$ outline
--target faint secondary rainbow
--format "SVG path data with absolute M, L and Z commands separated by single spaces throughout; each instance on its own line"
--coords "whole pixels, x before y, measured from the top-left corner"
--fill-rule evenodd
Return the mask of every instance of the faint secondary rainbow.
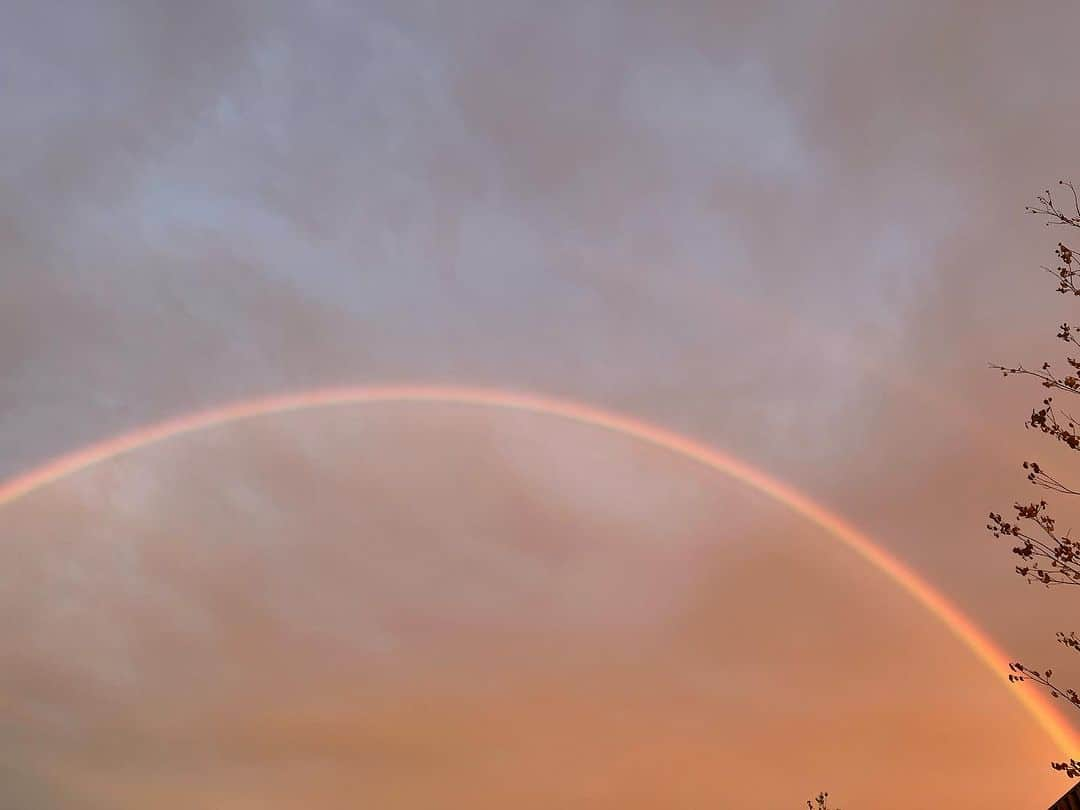
M 0 508 L 38 489 L 104 461 L 168 439 L 254 417 L 329 406 L 383 403 L 429 403 L 456 404 L 523 411 L 602 428 L 671 451 L 729 476 L 773 498 L 827 532 L 888 577 L 931 612 L 1004 684 L 1008 659 L 998 646 L 955 606 L 916 573 L 845 520 L 798 491 L 738 459 L 690 438 L 632 417 L 575 402 L 527 394 L 472 387 L 391 385 L 331 388 L 242 401 L 153 424 L 92 445 L 49 462 L 0 484 Z M 1080 751 L 1080 737 L 1051 703 L 1036 692 L 1023 689 L 1009 689 L 1064 754 L 1073 757 Z

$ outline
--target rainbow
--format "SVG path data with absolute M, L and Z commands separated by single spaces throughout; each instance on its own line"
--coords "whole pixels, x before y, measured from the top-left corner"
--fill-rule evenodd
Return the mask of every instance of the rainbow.
M 697 441 L 639 419 L 579 403 L 540 396 L 474 387 L 390 385 L 383 386 L 331 388 L 242 401 L 149 425 L 67 454 L 0 484 L 0 508 L 43 487 L 102 462 L 150 445 L 205 429 L 262 416 L 322 407 L 395 402 L 455 404 L 523 411 L 601 428 L 665 449 L 727 475 L 778 501 L 825 531 L 894 582 L 929 611 L 1003 683 L 1009 660 L 996 644 L 944 596 L 903 563 L 849 523 L 801 493 L 740 460 Z M 1031 690 L 1009 689 L 1065 756 L 1075 756 L 1080 749 L 1080 738 L 1050 702 Z

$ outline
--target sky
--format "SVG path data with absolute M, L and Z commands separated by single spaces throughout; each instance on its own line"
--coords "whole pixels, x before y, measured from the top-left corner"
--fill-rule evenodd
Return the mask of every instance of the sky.
M 0 476 L 8 479 L 96 441 L 224 403 L 334 386 L 463 385 L 549 396 L 626 414 L 732 454 L 843 517 L 938 589 L 1010 656 L 1080 677 L 1053 634 L 1071 628 L 1075 596 L 1025 585 L 984 518 L 1027 495 L 1020 460 L 1062 458 L 1022 426 L 1042 390 L 991 373 L 988 362 L 1033 364 L 1060 355 L 1055 328 L 1074 311 L 1041 272 L 1060 236 L 1023 211 L 1040 191 L 1074 171 L 1080 119 L 1072 108 L 1078 7 L 987 2 L 461 1 L 0 3 Z M 896 583 L 804 518 L 743 482 L 627 436 L 538 414 L 448 403 L 385 403 L 311 409 L 208 429 L 111 459 L 0 507 L 0 805 L 47 810 L 158 808 L 796 808 L 825 788 L 848 810 L 921 806 L 1046 807 L 1070 785 L 1047 764 L 1064 756 L 1007 685 Z

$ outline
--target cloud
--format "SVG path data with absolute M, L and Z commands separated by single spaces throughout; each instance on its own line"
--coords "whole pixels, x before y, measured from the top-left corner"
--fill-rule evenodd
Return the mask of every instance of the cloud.
M 526 389 L 614 406 L 720 445 L 807 490 L 884 540 L 1016 651 L 1048 653 L 1062 602 L 1019 593 L 1003 554 L 983 554 L 980 516 L 1015 497 L 1011 470 L 1029 446 L 1019 426 L 1027 400 L 984 373 L 987 360 L 1040 359 L 1055 348 L 1043 327 L 1072 316 L 1034 280 L 1053 240 L 1021 212 L 1034 191 L 1069 170 L 1078 132 L 1067 114 L 1075 10 L 1055 3 L 1036 14 L 973 3 L 484 3 L 404 3 L 40 5 L 10 13 L 0 37 L 5 96 L 0 163 L 0 468 L 12 473 L 71 448 L 165 416 L 240 397 L 334 383 L 453 381 Z M 858 758 L 849 804 L 886 778 L 880 764 L 933 753 L 975 763 L 933 787 L 965 798 L 967 773 L 998 773 L 1013 754 L 991 733 L 963 753 L 955 729 L 976 730 L 988 704 L 1036 767 L 1052 756 L 998 685 L 953 689 L 943 704 L 902 665 L 927 654 L 965 684 L 983 680 L 875 580 L 758 499 L 673 460 L 585 433 L 459 413 L 300 416 L 187 440 L 97 472 L 1 515 L 9 565 L 4 632 L 22 656 L 0 676 L 23 708 L 28 743 L 9 743 L 30 791 L 64 780 L 35 767 L 55 754 L 61 770 L 107 806 L 147 806 L 167 791 L 179 807 L 241 794 L 299 804 L 340 761 L 379 763 L 385 786 L 340 781 L 379 800 L 431 804 L 430 785 L 475 802 L 647 806 L 674 785 L 690 796 L 727 795 L 715 772 L 776 782 L 746 751 L 806 755 L 788 783 L 793 805 L 820 786 L 804 782 Z M 333 676 L 405 654 L 438 659 L 368 693 Z M 817 702 L 790 722 L 753 714 L 806 686 Z M 503 666 L 508 690 L 484 710 L 484 664 Z M 1004 807 L 1041 781 L 1027 773 L 993 788 Z M 814 711 L 833 716 L 835 735 L 805 754 Z M 492 782 L 477 751 L 505 751 L 505 783 Z M 702 659 L 711 637 L 744 652 L 737 662 Z M 574 664 L 595 667 L 575 685 L 544 668 Z M 72 806 L 67 795 L 24 794 L 21 805 Z M 432 760 L 449 763 L 424 786 L 409 769 Z M 277 775 L 258 787 L 241 775 L 251 763 Z M 919 736 L 931 711 L 954 730 Z M 873 738 L 882 759 L 863 760 L 856 742 Z

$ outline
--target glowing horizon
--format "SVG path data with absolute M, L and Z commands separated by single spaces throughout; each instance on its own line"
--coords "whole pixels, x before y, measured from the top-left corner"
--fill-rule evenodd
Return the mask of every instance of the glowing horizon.
M 1009 659 L 995 642 L 927 581 L 847 521 L 795 489 L 740 460 L 706 444 L 642 420 L 589 405 L 549 397 L 474 387 L 423 385 L 386 385 L 331 388 L 244 400 L 151 424 L 63 455 L 0 483 L 0 508 L 39 489 L 102 462 L 148 446 L 194 432 L 257 417 L 323 407 L 400 402 L 450 404 L 507 409 L 554 417 L 628 436 L 692 460 L 731 477 L 777 501 L 825 531 L 885 575 L 931 613 L 1005 685 Z M 1010 692 L 1065 755 L 1074 756 L 1080 747 L 1080 736 L 1049 701 L 1033 690 L 1010 688 Z

